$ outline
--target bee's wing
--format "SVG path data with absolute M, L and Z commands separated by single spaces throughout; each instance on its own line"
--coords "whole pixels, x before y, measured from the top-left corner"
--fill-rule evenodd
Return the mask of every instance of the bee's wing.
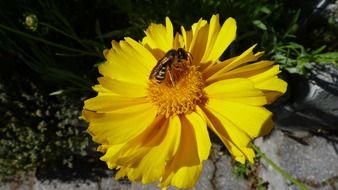
M 164 65 L 168 63 L 169 60 L 170 62 L 170 58 L 166 57 L 162 57 L 164 58 L 160 59 L 152 70 L 149 76 L 149 79 L 151 79 L 155 77 Z

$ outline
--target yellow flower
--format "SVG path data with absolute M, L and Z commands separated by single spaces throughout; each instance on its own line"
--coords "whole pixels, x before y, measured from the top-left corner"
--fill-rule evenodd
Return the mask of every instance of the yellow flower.
M 93 87 L 98 92 L 97 96 L 85 101 L 83 116 L 89 123 L 88 131 L 96 143 L 100 144 L 98 150 L 106 154 L 100 158 L 105 161 L 109 168 L 118 170 L 116 178 L 127 176 L 130 180 L 148 183 L 159 181 L 162 188 L 170 185 L 182 188 L 188 188 L 193 187 L 199 177 L 204 160 L 208 159 L 211 144 L 208 132 L 208 127 L 220 138 L 236 161 L 243 163 L 247 160 L 252 162 L 255 154 L 248 144 L 255 138 L 267 134 L 272 128 L 271 112 L 267 111 L 263 106 L 273 101 L 285 92 L 287 84 L 276 76 L 280 72 L 278 66 L 267 60 L 257 61 L 263 52 L 253 53 L 254 45 L 238 56 L 225 60 L 219 60 L 223 53 L 236 37 L 236 23 L 233 18 L 229 18 L 220 26 L 218 15 L 213 15 L 209 23 L 205 20 L 201 19 L 188 30 L 181 26 L 181 32 L 174 35 L 173 26 L 170 20 L 166 17 L 166 25 L 156 24 L 151 24 L 145 32 L 146 35 L 140 43 L 128 37 L 119 42 L 112 41 L 112 49 L 104 51 L 106 62 L 99 67 L 99 71 L 102 77 L 98 78 L 99 84 Z M 178 56 L 178 48 L 183 48 L 186 53 L 182 58 Z M 156 64 L 160 71 L 151 74 Z M 170 57 L 166 52 L 173 49 L 174 54 Z

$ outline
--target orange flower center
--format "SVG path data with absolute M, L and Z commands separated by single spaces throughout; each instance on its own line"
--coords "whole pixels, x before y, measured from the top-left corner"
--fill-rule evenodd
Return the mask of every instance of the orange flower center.
M 148 88 L 148 97 L 152 103 L 158 107 L 158 113 L 166 116 L 167 117 L 180 114 L 189 113 L 195 110 L 196 105 L 204 101 L 205 99 L 205 94 L 203 91 L 204 83 L 201 72 L 198 71 L 196 66 L 187 65 L 183 68 L 177 69 L 172 69 L 172 71 L 166 71 L 171 72 L 172 78 L 170 80 L 169 73 L 167 73 L 165 79 L 162 81 L 150 80 Z

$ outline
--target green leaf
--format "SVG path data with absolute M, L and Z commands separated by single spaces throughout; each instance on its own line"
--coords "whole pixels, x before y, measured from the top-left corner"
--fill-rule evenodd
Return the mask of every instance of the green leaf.
M 268 7 L 264 6 L 260 8 L 260 11 L 266 14 L 270 15 L 271 13 L 271 11 Z
M 258 20 L 254 20 L 252 23 L 257 27 L 265 31 L 266 29 L 267 31 L 267 27 L 262 21 Z

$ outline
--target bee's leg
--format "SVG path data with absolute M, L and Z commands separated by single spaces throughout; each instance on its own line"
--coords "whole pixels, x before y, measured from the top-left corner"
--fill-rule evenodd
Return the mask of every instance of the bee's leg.
M 175 82 L 170 69 L 169 71 L 168 69 L 169 78 L 171 82 L 173 87 L 175 87 Z

